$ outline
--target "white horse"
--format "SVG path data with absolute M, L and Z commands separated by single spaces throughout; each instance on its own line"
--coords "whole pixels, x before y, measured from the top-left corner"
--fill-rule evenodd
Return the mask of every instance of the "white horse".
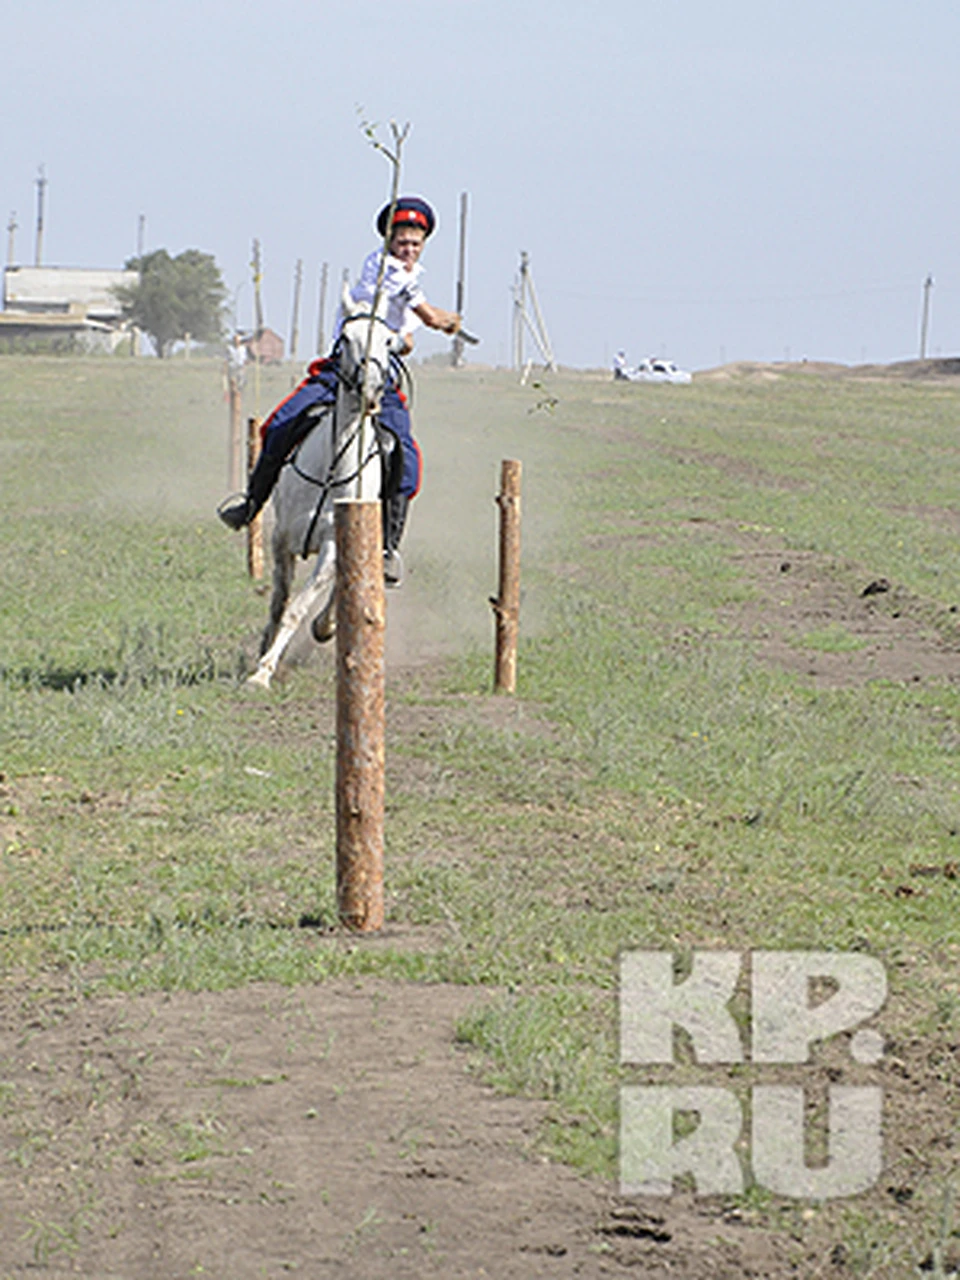
M 332 637 L 335 576 L 334 498 L 345 497 L 379 500 L 381 488 L 381 455 L 374 425 L 388 373 L 390 352 L 400 340 L 384 321 L 388 300 L 384 295 L 373 314 L 366 303 L 355 303 L 346 283 L 343 290 L 343 324 L 337 346 L 338 390 L 335 405 L 318 407 L 318 422 L 282 471 L 273 498 L 275 521 L 272 540 L 273 586 L 268 624 L 264 632 L 258 666 L 246 683 L 268 689 L 285 650 L 304 621 L 314 613 L 313 634 L 319 642 Z M 290 600 L 296 558 L 316 555 L 316 561 L 302 590 Z

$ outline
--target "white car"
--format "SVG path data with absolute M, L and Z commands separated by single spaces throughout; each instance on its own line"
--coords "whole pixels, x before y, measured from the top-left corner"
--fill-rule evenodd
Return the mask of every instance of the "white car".
M 677 365 L 671 361 L 661 359 L 649 358 L 642 361 L 632 373 L 631 381 L 688 384 L 692 382 L 692 376 L 690 372 L 679 369 Z

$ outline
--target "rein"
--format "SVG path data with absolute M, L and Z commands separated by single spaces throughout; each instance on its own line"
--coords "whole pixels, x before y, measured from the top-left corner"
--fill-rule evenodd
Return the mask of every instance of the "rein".
M 364 414 L 361 412 L 353 429 L 336 451 L 323 478 L 314 476 L 301 469 L 297 461 L 302 442 L 284 465 L 290 465 L 298 477 L 320 490 L 304 539 L 300 555 L 304 560 L 309 554 L 309 545 L 328 497 L 335 488 L 349 484 L 358 478 L 379 447 L 375 431 L 371 449 L 351 474 L 334 480 L 335 471 L 347 452 L 357 439 Z M 360 377 L 346 378 L 342 372 L 338 356 L 343 343 L 342 331 L 331 352 L 331 359 L 335 361 L 334 370 L 338 383 L 352 392 L 360 393 Z M 346 323 L 363 320 L 373 320 L 386 325 L 384 318 L 371 313 L 352 316 Z M 380 360 L 371 357 L 367 360 L 380 370 L 384 386 L 388 377 L 388 371 Z M 331 425 L 334 441 L 337 436 L 337 402 L 332 406 Z M 399 357 L 389 357 L 396 360 L 409 385 L 409 376 Z M 355 374 L 362 374 L 363 365 L 356 365 Z

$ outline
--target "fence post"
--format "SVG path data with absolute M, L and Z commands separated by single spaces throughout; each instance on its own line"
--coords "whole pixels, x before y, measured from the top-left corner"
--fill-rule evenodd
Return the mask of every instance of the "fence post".
M 338 909 L 341 922 L 353 931 L 375 931 L 382 927 L 384 915 L 383 875 L 384 781 L 385 600 L 384 595 L 381 513 L 379 501 L 344 500 L 335 502 L 336 566 L 336 667 L 337 671 L 336 852 Z
M 501 466 L 501 490 L 496 500 L 500 510 L 499 553 L 499 596 L 490 600 L 496 619 L 495 692 L 514 693 L 516 686 L 517 644 L 519 626 L 520 578 L 521 476 L 522 465 L 519 460 L 503 459 Z
M 262 513 L 258 513 L 247 527 L 247 562 L 249 576 L 258 582 L 263 576 L 263 542 Z M 253 416 L 248 419 L 247 450 L 247 472 L 248 480 L 256 465 L 261 450 L 260 421 L 258 417 Z

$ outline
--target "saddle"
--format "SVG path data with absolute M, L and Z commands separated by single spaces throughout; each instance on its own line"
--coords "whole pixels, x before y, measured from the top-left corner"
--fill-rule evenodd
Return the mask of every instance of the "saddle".
M 396 496 L 402 483 L 403 457 L 400 441 L 395 431 L 375 419 L 374 431 L 381 460 L 382 479 L 381 484 L 381 499 L 387 499 Z M 318 403 L 307 408 L 291 423 L 288 446 L 285 452 L 285 461 L 294 467 L 303 478 L 314 480 L 298 470 L 297 461 L 300 449 L 308 437 L 332 411 L 332 404 Z

